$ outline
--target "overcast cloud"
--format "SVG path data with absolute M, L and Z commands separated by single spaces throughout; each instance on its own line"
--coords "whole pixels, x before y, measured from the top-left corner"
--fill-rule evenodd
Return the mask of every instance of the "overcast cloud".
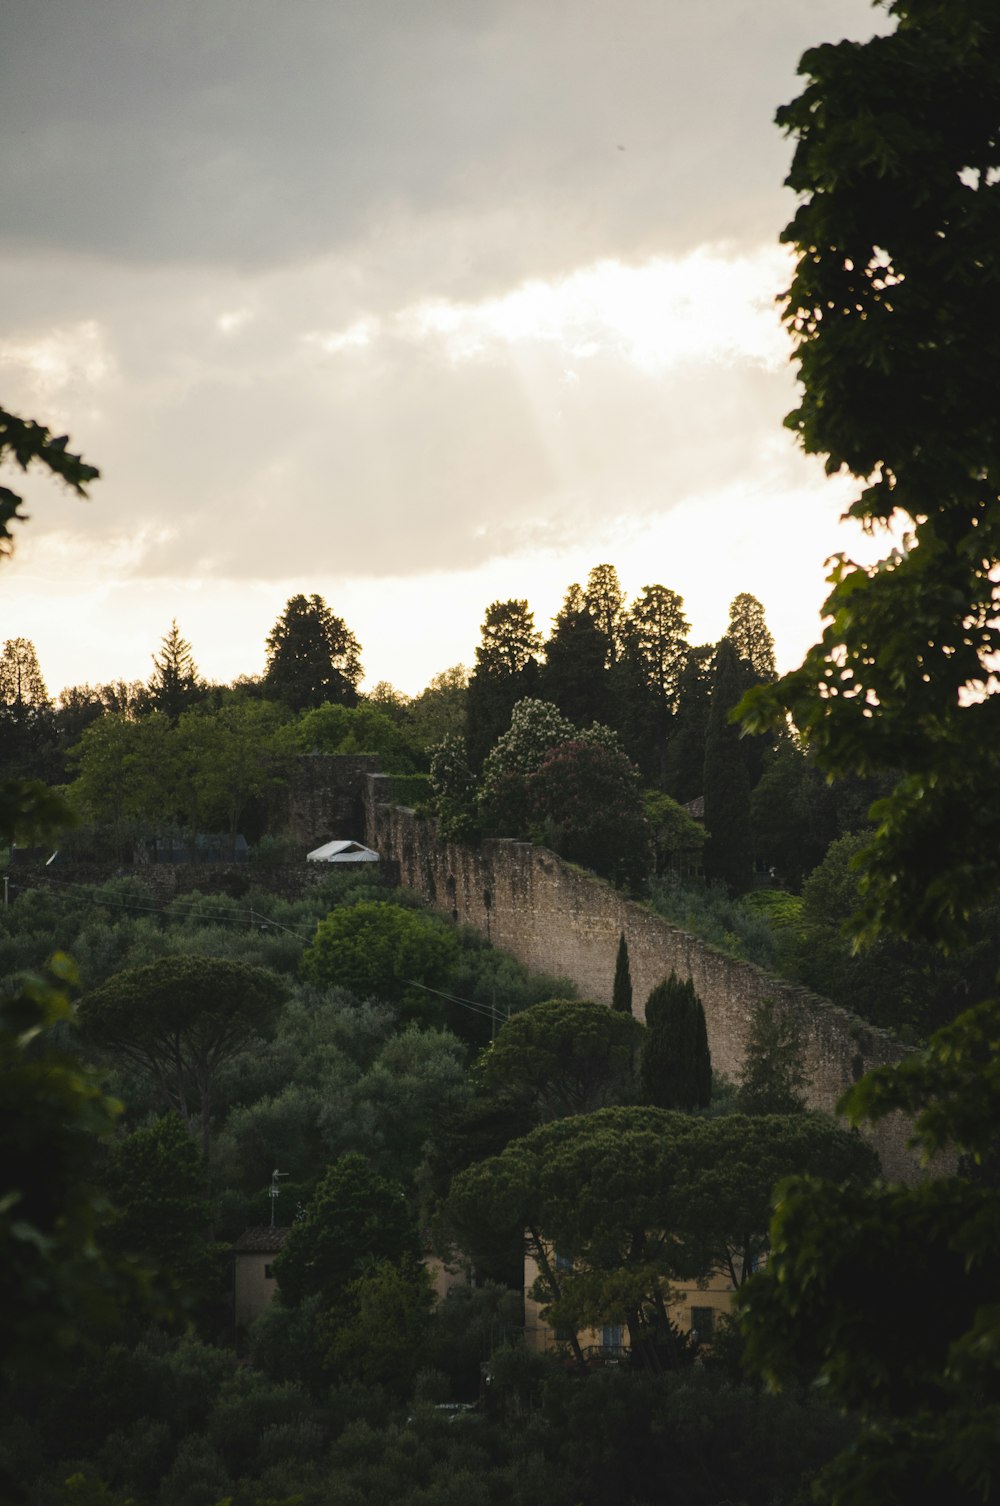
M 672 513 L 723 549 L 720 527 L 736 496 L 788 498 L 788 529 L 827 528 L 843 502 L 780 429 L 795 392 L 773 299 L 789 273 L 776 239 L 794 204 L 781 186 L 790 148 L 771 123 L 776 106 L 795 94 L 798 55 L 819 40 L 869 36 L 879 20 L 861 0 L 774 0 L 754 7 L 735 0 L 519 0 L 415 4 L 404 0 L 7 0 L 0 35 L 0 119 L 7 148 L 0 166 L 1 402 L 66 430 L 104 473 L 87 508 L 42 482 L 30 487 L 32 519 L 5 574 L 0 637 L 33 631 L 49 682 L 146 672 L 149 652 L 176 615 L 204 669 L 221 677 L 259 670 L 265 633 L 291 590 L 321 590 L 339 611 L 352 602 L 369 672 L 415 689 L 446 663 L 470 656 L 488 594 L 525 595 L 531 574 L 542 619 L 586 560 L 612 559 L 633 592 L 652 579 L 697 592 L 694 559 L 649 557 Z M 401 581 L 453 608 L 453 641 L 373 605 L 384 587 L 402 603 Z M 803 588 L 793 540 L 780 531 L 761 548 L 788 549 L 790 601 Z M 819 584 L 803 602 L 802 646 L 814 636 Z M 770 575 L 744 554 L 744 590 Z

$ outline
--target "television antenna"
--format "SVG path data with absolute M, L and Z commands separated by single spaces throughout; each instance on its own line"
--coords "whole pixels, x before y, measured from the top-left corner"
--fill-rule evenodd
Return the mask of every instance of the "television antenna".
M 276 1200 L 280 1194 L 280 1190 L 278 1184 L 278 1178 L 285 1177 L 291 1175 L 275 1169 L 272 1173 L 269 1194 L 271 1202 L 270 1227 L 275 1227 L 275 1214 Z

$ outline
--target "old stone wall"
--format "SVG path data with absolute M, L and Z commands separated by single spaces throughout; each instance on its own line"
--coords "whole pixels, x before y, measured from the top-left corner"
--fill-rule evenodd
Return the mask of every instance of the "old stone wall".
M 826 1000 L 727 955 L 621 895 L 612 886 L 535 845 L 509 840 L 491 840 L 474 849 L 437 840 L 434 822 L 385 803 L 389 782 L 384 776 L 370 775 L 367 780 L 365 841 L 384 857 L 397 863 L 401 882 L 423 895 L 435 909 L 475 928 L 533 970 L 570 977 L 584 997 L 610 1004 L 619 935 L 624 932 L 628 946 L 636 1014 L 654 986 L 672 971 L 691 979 L 704 1005 L 713 1065 L 732 1079 L 740 1074 L 754 1008 L 763 998 L 775 998 L 796 1015 L 801 1030 L 809 1079 L 808 1100 L 813 1107 L 831 1111 L 846 1088 L 871 1067 L 901 1059 L 906 1049 L 885 1034 Z M 875 1135 L 886 1175 L 912 1179 L 917 1169 L 906 1144 L 908 1125 L 899 1116 L 878 1126 Z
M 364 841 L 364 777 L 380 768 L 380 760 L 374 755 L 332 756 L 314 753 L 298 756 L 290 772 L 286 789 L 282 794 L 284 808 L 276 814 L 274 826 L 291 838 L 302 842 L 306 851 L 332 840 L 343 838 Z

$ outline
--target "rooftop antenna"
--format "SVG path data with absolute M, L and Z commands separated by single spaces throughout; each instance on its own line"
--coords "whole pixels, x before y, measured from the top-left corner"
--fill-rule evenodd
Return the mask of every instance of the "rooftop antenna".
M 272 1173 L 269 1195 L 271 1202 L 270 1227 L 274 1229 L 275 1223 L 275 1212 L 276 1200 L 280 1194 L 280 1190 L 278 1186 L 278 1178 L 291 1175 L 275 1169 Z

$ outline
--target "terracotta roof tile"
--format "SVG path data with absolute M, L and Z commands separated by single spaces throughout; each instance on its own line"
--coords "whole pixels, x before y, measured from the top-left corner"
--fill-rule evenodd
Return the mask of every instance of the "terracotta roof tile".
M 278 1253 L 283 1247 L 290 1231 L 289 1227 L 254 1226 L 244 1231 L 232 1245 L 232 1250 L 237 1253 Z

